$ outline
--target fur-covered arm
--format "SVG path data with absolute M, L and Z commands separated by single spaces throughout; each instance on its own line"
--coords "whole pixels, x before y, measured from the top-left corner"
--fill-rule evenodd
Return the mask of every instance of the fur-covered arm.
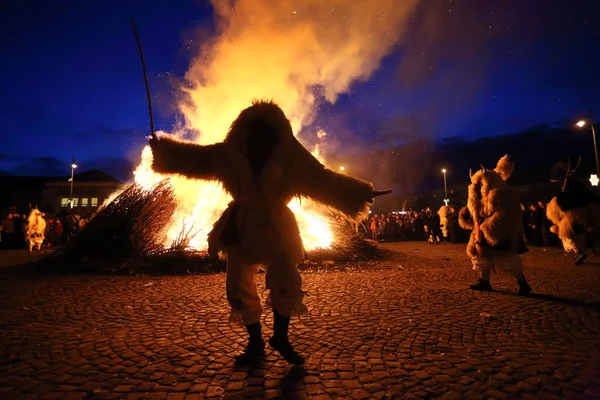
M 308 197 L 317 202 L 336 209 L 352 219 L 358 219 L 366 216 L 369 204 L 373 203 L 373 184 L 341 174 L 328 169 L 323 165 L 298 142 L 296 147 L 295 162 L 295 174 L 293 182 L 294 195 Z
M 211 180 L 223 180 L 227 167 L 226 156 L 223 143 L 203 146 L 188 142 L 183 142 L 163 136 L 157 139 L 152 139 L 150 143 L 153 155 L 153 162 L 152 167 L 155 172 L 166 174 L 180 174 L 186 177 L 194 179 Z
M 515 231 L 522 222 L 522 211 L 520 207 L 519 199 L 511 191 L 505 190 L 492 190 L 489 195 L 489 206 L 492 211 L 491 215 L 482 222 L 480 228 L 485 238 L 490 246 L 496 246 L 515 233 Z
M 468 207 L 464 206 L 460 211 L 458 218 L 459 225 L 462 229 L 467 230 L 473 230 L 474 228 L 474 221 L 469 211 Z

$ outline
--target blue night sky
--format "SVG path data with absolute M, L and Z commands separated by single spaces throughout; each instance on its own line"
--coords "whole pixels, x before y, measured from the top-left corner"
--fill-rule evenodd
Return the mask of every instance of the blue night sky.
M 600 2 L 592 0 L 505 0 L 423 0 L 417 5 L 412 23 L 402 41 L 368 81 L 355 83 L 350 93 L 341 96 L 335 105 L 323 104 L 313 126 L 327 128 L 333 135 L 342 131 L 359 141 L 385 147 L 418 138 L 441 138 L 459 136 L 466 139 L 519 131 L 538 124 L 561 124 L 581 116 L 590 108 L 600 111 L 597 44 L 600 37 Z M 158 129 L 170 130 L 176 117 L 172 111 L 174 94 L 169 83 L 184 74 L 190 64 L 189 40 L 197 28 L 212 29 L 212 9 L 208 2 L 198 0 L 98 1 L 9 1 L 1 7 L 0 42 L 0 116 L 1 122 L 0 171 L 25 175 L 69 175 L 71 157 L 75 156 L 83 170 L 99 168 L 122 179 L 128 179 L 149 133 L 149 119 L 140 62 L 129 21 L 133 17 L 140 33 L 148 67 Z

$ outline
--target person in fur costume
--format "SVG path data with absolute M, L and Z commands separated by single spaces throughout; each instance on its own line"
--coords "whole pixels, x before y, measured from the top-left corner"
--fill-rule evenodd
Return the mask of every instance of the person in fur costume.
M 450 209 L 451 208 L 446 205 L 444 205 L 438 210 L 438 214 L 440 219 L 440 226 L 442 233 L 444 243 L 448 241 L 449 232 L 448 223 L 448 216 L 450 213 Z
M 516 278 L 519 288 L 519 295 L 526 295 L 530 293 L 531 289 L 523 273 L 523 264 L 519 255 L 527 251 L 523 236 L 524 231 L 522 211 L 518 192 L 506 183 L 514 169 L 514 161 L 507 154 L 499 160 L 495 169 L 489 170 L 484 167 L 471 176 L 471 183 L 468 189 L 468 204 L 459 213 L 459 224 L 463 229 L 472 231 L 467 248 L 467 253 L 471 259 L 474 270 L 478 271 L 480 276 L 477 283 L 470 286 L 471 290 L 491 291 L 492 287 L 490 283 L 490 270 L 497 268 L 501 271 Z
M 597 232 L 600 225 L 600 198 L 577 181 L 568 181 L 566 180 L 560 193 L 551 200 L 547 206 L 546 213 L 548 220 L 553 224 L 549 230 L 558 236 L 561 241 L 566 252 L 571 253 L 575 256 L 575 265 L 581 265 L 587 257 L 584 251 L 587 239 L 589 235 L 593 235 L 595 245 L 597 246 Z
M 39 252 L 41 249 L 41 247 L 45 239 L 46 222 L 43 217 L 45 215 L 36 209 L 32 209 L 28 218 L 27 223 L 24 230 L 25 232 L 25 239 L 28 244 L 29 252 L 33 252 L 34 246 Z
M 262 338 L 260 319 L 263 309 L 254 280 L 259 264 L 266 268 L 266 285 L 270 290 L 269 301 L 274 311 L 274 334 L 268 343 L 291 364 L 301 365 L 305 360 L 293 348 L 288 339 L 288 328 L 291 316 L 307 311 L 303 303 L 302 281 L 297 265 L 305 255 L 295 215 L 286 205 L 295 197 L 307 197 L 338 211 L 351 219 L 358 220 L 367 216 L 368 207 L 376 196 L 386 194 L 391 191 L 374 191 L 372 184 L 327 169 L 294 138 L 290 123 L 281 109 L 275 103 L 258 101 L 242 111 L 231 127 L 223 142 L 205 146 L 175 140 L 167 137 L 153 138 L 150 143 L 153 153 L 153 169 L 159 173 L 180 174 L 193 179 L 220 181 L 233 200 L 208 235 L 209 254 L 226 253 L 227 262 L 226 285 L 227 298 L 232 310 L 230 322 L 243 322 L 249 335 L 248 347 L 235 359 L 238 364 L 253 364 L 259 362 L 264 353 L 265 344 Z

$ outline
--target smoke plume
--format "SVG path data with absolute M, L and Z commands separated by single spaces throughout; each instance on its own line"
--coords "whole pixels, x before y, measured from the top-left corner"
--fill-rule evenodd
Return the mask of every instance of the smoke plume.
M 223 140 L 229 126 L 243 108 L 249 106 L 252 99 L 272 99 L 280 105 L 290 120 L 295 133 L 313 120 L 319 101 L 335 102 L 339 94 L 349 91 L 353 82 L 367 79 L 378 68 L 382 58 L 394 50 L 403 36 L 408 20 L 419 0 L 388 1 L 358 0 L 343 2 L 331 0 L 279 1 L 257 0 L 212 0 L 216 19 L 216 35 L 210 40 L 203 42 L 186 76 L 189 85 L 183 89 L 189 96 L 178 105 L 186 120 L 186 127 L 201 132 L 198 143 L 208 144 Z

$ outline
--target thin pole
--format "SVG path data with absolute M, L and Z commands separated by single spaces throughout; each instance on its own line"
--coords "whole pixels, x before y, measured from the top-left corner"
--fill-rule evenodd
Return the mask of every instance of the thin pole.
M 595 156 L 597 172 L 597 176 L 600 178 L 600 166 L 598 157 L 598 153 L 596 141 L 595 131 L 593 121 L 593 113 L 591 109 L 590 110 L 590 121 L 591 129 L 593 137 L 594 144 Z
M 444 202 L 445 204 L 448 197 L 447 194 L 447 189 L 446 176 L 446 172 L 443 173 L 444 177 L 444 185 L 445 195 Z
M 148 104 L 150 119 L 150 125 L 152 138 L 156 138 L 153 115 L 152 107 L 151 98 L 146 69 L 141 43 L 137 31 L 134 20 L 130 19 L 133 31 L 137 44 L 142 66 L 144 78 Z
M 73 193 L 74 175 L 74 169 L 73 165 L 75 164 L 75 160 L 73 156 L 72 165 L 72 173 L 71 177 L 70 194 L 70 208 L 73 208 Z

